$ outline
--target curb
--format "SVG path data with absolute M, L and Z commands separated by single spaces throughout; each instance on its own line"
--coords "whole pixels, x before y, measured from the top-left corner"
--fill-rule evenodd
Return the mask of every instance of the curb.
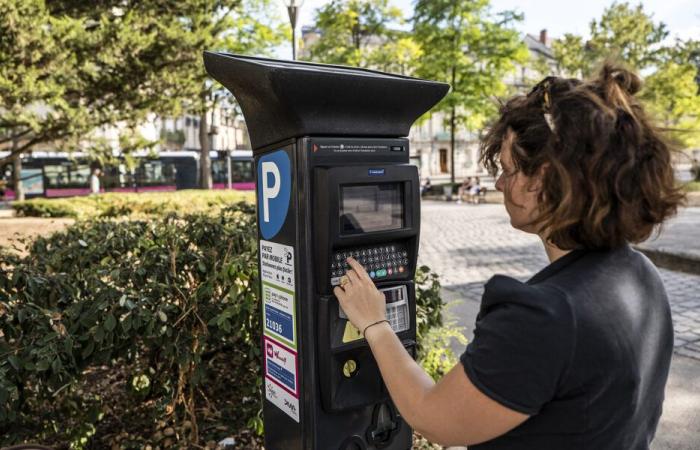
M 693 274 L 700 275 L 700 259 L 687 255 L 685 255 L 647 248 L 639 246 L 634 246 L 634 248 L 644 254 L 657 266 L 661 268 Z

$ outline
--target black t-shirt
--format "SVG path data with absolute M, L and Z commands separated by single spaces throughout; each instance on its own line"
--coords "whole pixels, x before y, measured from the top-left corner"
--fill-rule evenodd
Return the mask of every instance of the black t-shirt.
M 627 246 L 608 251 L 575 250 L 555 261 L 525 283 L 503 276 L 493 276 L 486 285 L 472 341 L 461 358 L 467 376 L 480 391 L 504 406 L 531 416 L 528 420 L 502 436 L 481 444 L 470 446 L 470 450 L 566 449 L 627 450 L 648 450 L 660 418 L 673 347 L 673 331 L 669 303 L 658 272 L 648 259 Z

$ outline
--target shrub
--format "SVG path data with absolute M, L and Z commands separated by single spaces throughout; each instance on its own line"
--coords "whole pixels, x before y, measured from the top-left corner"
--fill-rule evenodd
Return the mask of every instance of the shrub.
M 211 215 L 200 214 L 168 215 L 147 220 L 118 221 L 103 219 L 81 222 L 47 238 L 36 238 L 25 256 L 0 251 L 0 437 L 0 446 L 30 440 L 66 448 L 107 448 L 117 443 L 124 448 L 141 448 L 145 445 L 195 445 L 231 432 L 237 435 L 239 448 L 256 448 L 260 442 L 250 431 L 261 431 L 260 315 L 257 294 L 257 248 L 254 206 L 244 202 Z M 416 279 L 419 343 L 442 323 L 439 279 L 426 266 L 419 268 Z M 428 345 L 420 354 L 433 355 Z
M 136 443 L 157 442 L 159 429 L 173 427 L 173 439 L 196 443 L 220 426 L 233 431 L 244 429 L 259 410 L 259 313 L 255 289 L 257 279 L 255 217 L 252 205 L 240 204 L 215 216 L 197 215 L 169 216 L 149 221 L 116 222 L 104 220 L 82 222 L 48 238 L 37 238 L 24 258 L 6 252 L 0 260 L 0 332 L 4 337 L 0 344 L 0 434 L 7 444 L 31 438 L 55 445 L 70 442 L 79 448 L 94 433 L 104 441 L 94 445 L 102 449 L 116 438 L 114 431 L 129 431 Z
M 125 217 L 140 218 L 173 213 L 180 214 L 203 213 L 214 214 L 228 205 L 241 201 L 254 202 L 254 193 L 245 191 L 213 190 L 180 190 L 182 191 L 151 193 L 109 193 L 88 196 L 52 199 L 39 198 L 13 203 L 12 206 L 18 216 L 47 217 L 69 217 L 81 219 L 108 217 Z

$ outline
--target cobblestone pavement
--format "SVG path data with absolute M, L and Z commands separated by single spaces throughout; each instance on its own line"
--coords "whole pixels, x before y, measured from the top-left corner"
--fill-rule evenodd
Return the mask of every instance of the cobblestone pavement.
M 427 265 L 440 276 L 448 298 L 461 298 L 464 304 L 457 307 L 461 325 L 466 326 L 468 335 L 473 331 L 474 321 L 485 282 L 496 273 L 512 276 L 524 281 L 548 264 L 541 242 L 538 237 L 512 229 L 503 205 L 473 205 L 426 201 L 422 203 L 421 244 L 418 263 Z M 700 276 L 660 269 L 670 300 L 674 325 L 676 353 L 700 360 Z

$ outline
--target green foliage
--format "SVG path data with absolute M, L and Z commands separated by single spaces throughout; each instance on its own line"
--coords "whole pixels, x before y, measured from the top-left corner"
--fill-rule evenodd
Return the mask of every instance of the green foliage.
M 219 190 L 181 190 L 175 192 L 126 194 L 122 193 L 109 193 L 97 195 L 56 199 L 37 198 L 20 202 L 14 202 L 12 206 L 18 216 L 45 217 L 69 217 L 81 219 L 104 217 L 144 217 L 174 213 L 182 215 L 186 213 L 203 212 L 214 213 L 228 205 L 241 201 L 254 202 L 254 194 L 250 192 Z
M 589 74 L 591 65 L 583 37 L 576 35 L 567 32 L 564 36 L 553 41 L 552 46 L 555 58 L 560 69 L 565 76 L 578 78 L 582 78 Z
M 506 91 L 504 76 L 513 70 L 516 63 L 524 63 L 529 54 L 513 25 L 522 18 L 509 11 L 493 13 L 488 0 L 479 0 L 456 2 L 449 0 L 421 0 L 416 3 L 413 20 L 415 37 L 423 52 L 418 73 L 422 77 L 445 82 L 451 84 L 451 90 L 437 108 L 454 115 L 455 123 L 473 130 L 478 129 L 497 111 L 491 96 L 503 95 Z
M 226 102 L 234 110 L 232 97 L 208 76 L 202 63 L 202 51 L 213 50 L 252 54 L 269 53 L 283 38 L 279 17 L 271 11 L 273 0 L 181 0 L 165 4 L 160 0 L 88 2 L 71 0 L 7 0 L 0 7 L 0 115 L 0 150 L 11 149 L 10 156 L 0 158 L 0 164 L 43 143 L 67 152 L 79 149 L 91 153 L 98 159 L 108 159 L 114 152 L 114 141 L 108 141 L 100 131 L 112 127 L 118 134 L 118 148 L 122 156 L 136 149 L 151 149 L 160 142 L 146 139 L 138 133 L 138 127 L 153 115 L 170 118 L 186 112 L 200 115 L 201 186 L 211 189 L 209 116 L 205 113 Z M 22 200 L 21 182 L 17 181 L 16 190 Z
M 431 328 L 442 326 L 442 312 L 444 304 L 441 297 L 439 277 L 436 273 L 432 272 L 428 266 L 419 266 L 416 272 L 415 280 L 417 305 L 416 309 L 417 337 L 420 344 Z
M 557 62 L 564 75 L 579 77 L 591 76 L 604 60 L 618 61 L 635 70 L 646 75 L 644 87 L 640 95 L 647 108 L 681 146 L 691 148 L 700 145 L 700 41 L 690 40 L 672 45 L 663 44 L 668 32 L 664 23 L 654 21 L 652 16 L 645 11 L 641 3 L 634 7 L 627 2 L 613 4 L 605 10 L 601 18 L 592 22 L 590 28 L 591 37 L 587 42 L 580 36 L 569 34 L 554 42 L 553 47 Z
M 458 357 L 454 353 L 451 347 L 453 340 L 464 346 L 468 343 L 464 334 L 464 330 L 456 324 L 456 321 L 447 319 L 443 325 L 429 329 L 421 341 L 421 350 L 419 354 L 419 360 L 421 365 L 432 378 L 437 381 L 453 368 L 458 361 Z
M 700 97 L 695 79 L 697 72 L 697 68 L 687 61 L 680 63 L 670 59 L 659 64 L 656 71 L 646 78 L 642 96 L 649 110 L 661 124 L 668 128 L 674 138 L 685 148 L 700 147 Z
M 238 448 L 258 448 L 258 440 L 252 433 L 262 433 L 261 407 L 260 314 L 257 293 L 257 242 L 254 206 L 245 202 L 229 208 L 204 208 L 209 214 L 182 214 L 184 205 L 194 208 L 193 197 L 204 194 L 198 190 L 175 208 L 180 214 L 157 215 L 168 207 L 127 206 L 148 216 L 146 220 L 116 220 L 96 219 L 80 222 L 47 238 L 36 238 L 24 256 L 0 251 L 0 427 L 0 446 L 29 439 L 74 448 L 108 448 L 118 442 L 124 448 L 142 448 L 147 444 L 195 446 L 220 436 L 222 430 L 245 437 Z M 443 330 L 436 335 L 431 329 L 443 325 L 439 277 L 423 265 L 416 274 L 418 329 L 421 356 L 432 376 L 442 373 L 451 355 L 444 348 Z
M 633 7 L 628 2 L 614 3 L 605 9 L 599 21 L 592 21 L 590 26 L 591 38 L 587 44 L 587 48 L 591 55 L 591 60 L 599 63 L 602 59 L 611 58 L 619 59 L 637 70 L 641 70 L 655 65 L 663 54 L 663 50 L 659 45 L 669 35 L 664 23 L 655 23 L 651 15 L 646 13 L 641 2 Z
M 24 257 L 6 253 L 0 257 L 0 355 L 0 433 L 3 445 L 28 439 L 54 443 L 87 441 L 92 433 L 107 440 L 115 429 L 135 433 L 137 441 L 155 443 L 150 437 L 159 418 L 173 424 L 181 441 L 196 442 L 217 424 L 224 424 L 228 430 L 241 430 L 260 408 L 259 342 L 261 325 L 257 295 L 257 246 L 253 205 L 242 203 L 213 215 L 162 216 L 145 221 L 106 221 L 81 222 L 48 238 L 37 238 Z M 97 445 L 105 449 L 107 441 Z
M 395 59 L 412 61 L 417 55 L 418 50 L 407 35 L 393 30 L 389 27 L 404 22 L 400 8 L 390 5 L 389 0 L 333 0 L 315 11 L 315 28 L 319 34 L 319 39 L 308 48 L 309 59 L 326 63 L 375 68 L 389 69 L 394 66 Z

